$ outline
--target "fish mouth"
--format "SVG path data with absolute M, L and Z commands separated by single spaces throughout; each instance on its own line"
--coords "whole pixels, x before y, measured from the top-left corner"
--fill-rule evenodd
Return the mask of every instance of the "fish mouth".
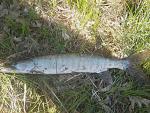
M 0 72 L 5 73 L 11 73 L 13 70 L 10 68 L 1 67 L 0 70 Z

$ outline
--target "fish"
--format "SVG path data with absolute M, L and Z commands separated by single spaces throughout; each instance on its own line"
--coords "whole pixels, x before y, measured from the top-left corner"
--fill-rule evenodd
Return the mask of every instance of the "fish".
M 124 59 L 120 60 L 116 59 L 112 59 L 106 58 L 99 56 L 85 55 L 67 54 L 63 54 L 59 55 L 51 55 L 34 58 L 32 58 L 25 60 L 17 62 L 11 65 L 8 68 L 4 67 L 0 69 L 1 72 L 11 73 L 13 72 L 17 73 L 32 74 L 65 74 L 69 73 L 78 72 L 85 73 L 83 72 L 94 73 L 100 73 L 104 71 L 106 71 L 111 68 L 116 68 L 124 70 L 128 67 L 129 63 L 129 61 Z
M 148 58 L 150 58 L 150 49 L 146 50 L 141 52 L 122 59 L 114 58 L 107 58 L 99 56 L 91 55 L 86 55 L 68 54 L 51 55 L 38 57 L 31 58 L 24 60 L 19 61 L 11 64 L 10 66 L 6 67 L 0 67 L 0 72 L 5 73 L 11 73 L 30 74 L 44 74 L 49 75 L 66 74 L 75 72 L 76 73 L 101 73 L 113 68 L 121 69 L 130 73 L 133 74 L 134 72 L 134 70 L 131 71 L 131 69 L 135 69 L 133 67 L 135 67 L 135 64 L 139 63 Z M 136 69 L 136 72 L 138 71 L 137 70 L 139 69 Z M 133 76 L 137 76 L 137 73 L 136 74 L 136 75 Z

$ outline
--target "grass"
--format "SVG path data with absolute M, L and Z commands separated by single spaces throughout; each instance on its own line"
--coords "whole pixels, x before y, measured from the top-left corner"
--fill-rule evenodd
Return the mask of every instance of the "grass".
M 18 77 L 15 75 L 5 75 L 1 74 L 0 76 L 1 80 L 0 79 L 1 90 L 0 92 L 2 97 L 4 97 L 0 100 L 1 106 L 0 110 L 2 113 L 5 112 L 13 112 L 17 113 L 24 112 L 40 112 L 47 113 L 45 112 L 55 113 L 56 109 L 56 107 L 50 99 L 46 98 L 46 94 L 45 96 L 44 93 L 39 94 L 37 91 L 39 89 L 37 83 L 35 84 L 32 82 L 28 80 L 26 81 L 24 77 L 24 76 L 19 75 L 19 77 Z
M 139 8 L 136 8 L 134 3 L 133 8 L 131 4 L 130 4 L 127 9 L 128 13 L 128 18 L 126 20 L 124 27 L 124 36 L 123 38 L 125 46 L 125 52 L 129 55 L 138 52 L 147 48 L 150 48 L 150 32 L 149 34 L 150 28 L 150 23 L 149 19 L 150 13 L 150 1 L 148 0 L 147 1 L 143 1 L 138 7 Z M 143 67 L 145 71 L 149 75 L 150 66 L 149 65 L 149 60 L 143 63 Z
M 128 17 L 125 23 L 125 34 L 124 39 L 126 44 L 126 48 L 125 50 L 129 52 L 137 52 L 150 47 L 150 33 L 149 35 L 150 26 L 149 28 L 150 23 L 149 19 L 150 13 L 149 14 L 150 10 L 150 4 L 149 6 L 150 1 L 149 0 L 142 2 L 142 7 L 141 5 L 138 9 L 134 9 L 136 10 L 136 13 L 134 13 L 132 9 L 134 8 L 129 9 L 128 16 Z
M 146 72 L 149 77 L 150 75 L 150 60 L 149 59 L 147 60 L 144 62 L 143 62 L 141 66 L 142 66 L 145 72 L 145 74 Z
M 107 42 L 103 42 L 107 46 L 103 46 L 101 42 L 96 42 L 97 37 L 101 41 L 101 35 L 98 31 L 102 24 L 100 20 L 102 12 L 101 13 L 100 6 L 101 2 L 85 0 L 71 0 L 61 1 L 54 0 L 50 1 L 44 0 L 45 1 L 35 0 L 34 2 L 31 0 L 26 1 L 22 0 L 17 1 L 15 0 L 0 0 L 0 3 L 3 2 L 3 6 L 9 11 L 9 14 L 6 13 L 1 19 L 0 25 L 0 59 L 4 61 L 9 55 L 26 50 L 30 51 L 33 56 L 62 53 L 79 53 L 100 54 L 108 56 L 112 55 L 110 50 L 108 48 Z M 42 76 L 34 75 L 36 76 L 28 75 L 17 75 L 13 74 L 11 75 L 0 73 L 0 94 L 2 98 L 0 100 L 0 112 L 4 113 L 6 112 L 19 113 L 23 112 L 30 113 L 36 112 L 41 113 L 105 113 L 109 112 L 116 113 L 124 112 L 147 113 L 149 112 L 150 94 L 149 86 L 145 86 L 139 87 L 127 73 L 120 70 L 111 69 L 110 71 L 113 77 L 113 84 L 109 86 L 104 83 L 99 76 L 93 76 L 83 75 L 75 77 L 68 81 L 71 77 L 64 77 L 58 76 L 54 77 L 41 75 Z M 122 37 L 124 52 L 128 55 L 145 49 L 146 48 L 150 48 L 149 25 L 149 14 L 150 4 L 148 0 L 144 0 L 144 1 L 137 10 L 135 4 L 132 9 L 132 2 L 128 7 L 126 11 L 127 17 L 124 24 L 122 26 L 123 32 L 119 31 Z M 146 74 L 149 75 L 150 66 L 149 59 L 141 64 Z M 16 17 L 9 15 L 13 12 L 20 15 Z M 104 36 L 108 40 L 112 39 L 110 37 Z M 94 49 L 99 45 L 101 49 Z M 67 18 L 67 17 L 73 14 L 73 17 Z M 61 10 L 57 10 L 59 6 Z M 14 7 L 11 10 L 10 7 Z
M 86 26 L 84 25 L 87 24 L 88 21 L 93 21 L 94 23 L 95 24 L 91 27 L 94 29 L 98 29 L 97 28 L 100 24 L 99 18 L 101 14 L 100 10 L 95 6 L 97 6 L 97 2 L 96 1 L 84 0 L 72 0 L 74 1 L 70 0 L 67 0 L 68 4 L 72 6 L 71 7 L 75 8 L 74 7 L 79 11 L 79 12 L 82 18 L 81 20 L 80 18 L 81 27 L 82 27 Z

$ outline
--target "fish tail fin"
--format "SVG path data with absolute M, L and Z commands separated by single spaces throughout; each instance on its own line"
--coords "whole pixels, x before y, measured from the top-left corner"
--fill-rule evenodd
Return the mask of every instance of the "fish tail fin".
M 134 78 L 139 82 L 143 84 L 144 83 L 145 84 L 149 84 L 150 82 L 150 81 L 149 77 L 145 74 L 140 66 L 137 65 L 141 64 L 144 60 L 145 61 L 150 58 L 150 49 L 147 49 L 143 51 L 132 55 L 128 57 L 128 59 L 130 63 L 127 69 L 127 72 Z
M 141 64 L 141 63 L 149 58 L 150 58 L 150 49 L 147 49 L 143 51 L 132 55 L 128 57 L 129 62 L 132 64 Z

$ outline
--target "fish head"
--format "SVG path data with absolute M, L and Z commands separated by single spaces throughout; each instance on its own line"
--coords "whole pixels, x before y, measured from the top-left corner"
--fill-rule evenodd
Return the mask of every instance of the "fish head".
M 23 73 L 30 73 L 31 71 L 35 66 L 34 62 L 30 61 L 26 61 L 24 62 L 23 60 L 22 62 L 18 62 L 18 63 L 12 65 L 13 69 L 17 72 L 20 73 L 18 72 Z

